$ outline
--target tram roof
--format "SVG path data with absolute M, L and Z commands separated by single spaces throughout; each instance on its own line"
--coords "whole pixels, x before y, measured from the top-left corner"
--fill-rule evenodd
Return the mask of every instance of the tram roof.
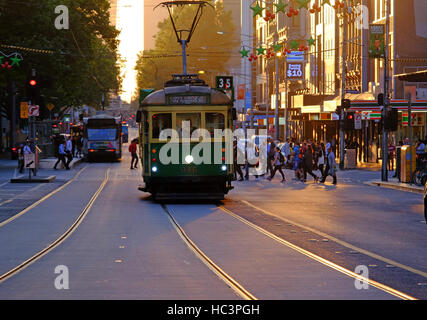
M 164 89 L 158 90 L 150 94 L 142 101 L 141 105 L 198 105 L 202 104 L 209 105 L 232 105 L 233 103 L 231 99 L 223 92 L 207 86 L 203 80 L 197 79 L 192 75 L 173 75 L 175 79 L 166 82 Z M 178 99 L 172 103 L 171 97 L 208 97 L 203 104 L 198 98 L 192 99 Z

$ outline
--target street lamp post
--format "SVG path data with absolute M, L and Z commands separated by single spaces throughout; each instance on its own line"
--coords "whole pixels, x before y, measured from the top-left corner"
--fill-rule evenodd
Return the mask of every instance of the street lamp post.
M 388 158 L 388 134 L 386 126 L 386 121 L 387 113 L 389 105 L 388 84 L 388 52 L 389 40 L 388 42 L 390 24 L 389 23 L 389 17 L 390 13 L 389 0 L 385 0 L 386 18 L 385 39 L 384 62 L 384 105 L 382 111 L 382 156 L 383 160 L 382 167 L 382 181 L 388 181 L 388 172 L 387 168 Z
M 344 101 L 345 97 L 346 79 L 346 58 L 347 52 L 346 48 L 347 28 L 347 16 L 344 10 L 342 14 L 343 20 L 342 45 L 342 64 L 341 69 L 342 67 L 341 74 L 341 97 L 340 120 L 340 162 L 339 166 L 341 170 L 344 169 L 345 145 L 344 122 Z

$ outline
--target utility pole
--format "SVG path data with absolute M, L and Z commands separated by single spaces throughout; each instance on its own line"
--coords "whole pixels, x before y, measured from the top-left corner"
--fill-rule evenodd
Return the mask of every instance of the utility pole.
M 279 67 L 278 62 L 279 56 L 277 53 L 275 56 L 275 96 L 276 100 L 275 117 L 275 140 L 278 141 L 279 139 L 279 133 L 280 129 L 279 124 L 279 110 L 280 106 L 279 87 Z
M 347 14 L 344 9 L 342 13 L 343 19 L 342 45 L 342 64 L 341 69 L 342 67 L 341 75 L 342 79 L 341 80 L 341 97 L 340 120 L 340 162 L 339 166 L 341 170 L 344 169 L 345 145 L 344 122 L 344 101 L 345 97 L 346 79 L 346 58 L 347 52 L 346 48 L 347 28 Z
M 388 112 L 387 113 L 390 103 L 389 104 L 388 83 L 388 66 L 389 58 L 388 60 L 389 39 L 389 35 L 390 23 L 389 19 L 390 13 L 390 4 L 389 0 L 385 0 L 386 17 L 385 36 L 385 43 L 384 66 L 384 105 L 382 109 L 382 156 L 383 160 L 382 165 L 382 181 L 388 181 L 388 172 L 387 168 L 388 158 L 388 132 L 386 126 L 386 119 Z
M 265 93 L 266 99 L 265 97 L 266 111 L 266 127 L 267 133 L 268 135 L 269 123 L 269 100 L 270 102 L 269 95 L 269 62 L 267 58 L 266 61 L 266 88 Z

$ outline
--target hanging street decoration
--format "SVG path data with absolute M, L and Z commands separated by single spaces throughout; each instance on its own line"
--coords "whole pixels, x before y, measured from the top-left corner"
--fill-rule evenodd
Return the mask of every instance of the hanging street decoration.
M 238 52 L 240 53 L 242 58 L 247 57 L 248 57 L 249 52 L 250 51 L 245 49 L 247 48 L 243 47 L 241 51 Z
M 314 46 L 316 44 L 316 40 L 311 37 L 311 38 L 307 40 L 309 46 Z
M 333 6 L 334 9 L 337 10 L 341 8 L 344 8 L 345 6 L 344 0 L 343 2 L 341 2 L 338 0 L 336 0 L 335 4 Z
M 280 44 L 274 44 L 273 47 L 274 52 L 278 52 L 281 51 L 283 46 Z
M 23 58 L 21 54 L 16 52 L 8 55 L 0 51 L 0 66 L 4 69 L 10 69 L 15 66 L 19 67 L 21 61 L 23 61 Z
M 296 1 L 298 4 L 299 5 L 299 9 L 306 8 L 304 9 L 309 10 L 309 6 L 308 8 L 310 0 L 296 0 Z
M 20 59 L 17 55 L 14 57 L 9 59 L 12 61 L 12 62 L 11 66 L 15 66 L 13 65 L 19 66 L 19 63 L 24 59 Z
M 312 7 L 313 8 L 308 11 L 311 13 L 317 13 L 321 12 L 321 10 L 320 6 L 316 3 L 314 3 Z
M 289 5 L 287 4 L 285 4 L 281 1 L 283 0 L 278 0 L 280 1 L 276 4 L 275 2 L 274 5 L 276 8 L 276 13 L 282 12 L 282 13 L 286 14 L 286 10 L 285 12 L 287 6 Z
M 258 55 L 263 55 L 266 49 L 264 48 L 260 45 L 256 50 Z
M 260 7 L 258 3 L 256 3 L 256 6 L 252 7 L 249 8 L 252 10 L 253 10 L 253 16 L 260 15 L 258 16 L 262 17 L 262 10 L 263 12 L 264 8 Z
M 264 17 L 264 20 L 268 22 L 268 21 L 276 19 L 275 18 L 275 14 L 269 11 L 266 11 L 266 17 Z
M 290 18 L 295 15 L 295 16 L 299 14 L 299 10 L 296 10 L 292 7 L 290 7 L 289 12 L 287 14 L 288 17 Z
M 270 21 L 276 19 L 276 15 L 281 12 L 290 18 L 299 15 L 300 10 L 304 9 L 311 14 L 321 13 L 322 6 L 328 5 L 338 11 L 346 7 L 346 0 L 336 0 L 333 6 L 330 0 L 322 0 L 320 3 L 316 2 L 311 6 L 311 0 L 295 0 L 294 4 L 299 9 L 296 9 L 288 3 L 284 3 L 284 0 L 279 0 L 277 1 L 266 1 L 270 7 L 274 7 L 274 12 L 267 8 L 260 6 L 259 1 L 253 1 L 249 8 L 253 11 L 254 18 L 258 15 L 266 21 Z M 302 40 L 289 39 L 288 41 L 281 44 L 276 43 L 269 48 L 264 48 L 262 43 L 258 48 L 253 48 L 254 52 L 249 55 L 250 51 L 243 47 L 239 52 L 242 58 L 248 58 L 251 62 L 256 61 L 258 56 L 265 55 L 266 59 L 275 56 L 276 53 L 281 52 L 285 55 L 291 54 L 293 50 L 308 51 L 311 46 L 316 46 L 316 39 L 310 36 L 310 39 Z M 352 5 L 354 1 L 350 1 L 348 6 Z M 263 17 L 263 12 L 265 9 L 265 14 Z M 290 49 L 286 47 L 286 43 L 290 48 Z M 19 60 L 18 62 L 15 64 L 19 64 Z

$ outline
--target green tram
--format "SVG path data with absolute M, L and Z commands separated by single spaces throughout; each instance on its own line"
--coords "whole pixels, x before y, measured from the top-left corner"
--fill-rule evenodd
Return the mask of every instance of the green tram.
M 236 115 L 232 100 L 225 93 L 209 87 L 194 74 L 180 75 L 173 75 L 173 79 L 165 83 L 164 89 L 153 92 L 142 101 L 140 109 L 137 114 L 137 121 L 139 125 L 140 157 L 143 169 L 142 173 L 144 185 L 139 186 L 139 190 L 150 193 L 155 200 L 180 199 L 199 199 L 222 200 L 229 190 L 233 189 L 231 183 L 234 179 L 233 170 L 233 156 L 231 139 L 224 136 L 214 139 L 215 133 L 221 130 L 231 132 Z M 210 139 L 205 140 L 206 135 L 210 135 Z

